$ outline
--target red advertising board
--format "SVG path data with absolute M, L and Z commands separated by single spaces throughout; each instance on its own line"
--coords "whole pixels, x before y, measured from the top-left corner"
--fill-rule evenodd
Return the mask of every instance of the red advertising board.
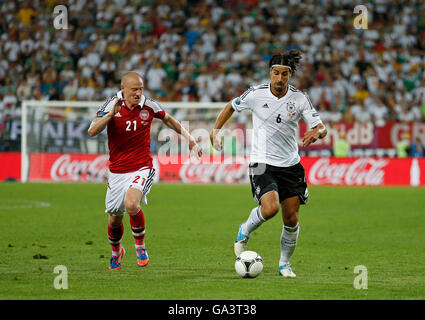
M 0 152 L 0 181 L 11 180 L 21 180 L 21 157 L 20 153 L 14 152 Z
M 420 185 L 425 186 L 425 159 L 406 158 L 402 159 L 398 158 L 336 158 L 332 157 L 326 158 L 311 158 L 305 157 L 301 162 L 305 168 L 307 181 L 309 185 L 320 185 L 373 186 L 387 186 Z
M 397 142 L 401 140 L 404 133 L 409 133 L 412 138 L 418 137 L 425 143 L 425 123 L 421 122 L 413 122 L 409 123 L 397 122 L 387 122 L 384 126 L 380 127 L 374 126 L 372 122 L 358 123 L 337 123 L 327 126 L 329 133 L 324 139 L 318 141 L 308 148 L 301 148 L 302 143 L 301 142 L 303 136 L 307 129 L 306 123 L 300 121 L 299 126 L 299 143 L 300 149 L 307 150 L 311 149 L 332 148 L 333 142 L 338 136 L 338 133 L 343 132 L 345 133 L 347 141 L 350 143 L 352 148 L 368 148 L 391 149 L 395 149 Z
M 305 169 L 308 185 L 380 186 L 425 186 L 425 158 L 365 158 L 305 157 L 300 160 Z M 248 169 L 249 157 L 234 157 L 230 156 L 216 157 L 204 157 L 199 161 L 191 161 L 188 156 L 171 157 L 167 156 L 154 156 L 154 166 L 157 170 L 157 181 L 184 183 L 221 183 L 225 184 L 240 183 L 249 183 Z M 102 154 L 66 154 L 38 153 L 30 155 L 29 181 L 76 182 L 100 182 L 105 181 L 108 165 L 108 155 Z M 10 170 L 7 175 L 19 178 L 20 155 L 0 153 L 1 164 L 9 165 Z M 2 180 L 7 178 L 4 171 L 0 171 Z
M 425 186 L 425 159 L 404 158 L 406 159 L 392 158 L 346 158 L 324 157 L 304 157 L 301 162 L 305 168 L 308 185 L 335 185 L 358 186 Z M 199 183 L 249 183 L 248 170 L 249 158 L 233 158 L 229 156 L 224 158 L 224 163 L 213 162 L 207 157 L 200 163 L 191 163 L 188 158 L 182 158 L 182 163 L 176 164 L 159 164 L 160 180 L 170 182 Z
M 308 185 L 385 186 L 425 186 L 425 158 L 360 158 L 310 157 L 303 157 L 301 162 L 305 168 Z M 154 156 L 154 166 L 157 170 L 157 181 L 185 183 L 221 183 L 225 184 L 240 183 L 249 183 L 248 171 L 249 157 L 234 157 L 230 156 L 216 157 L 204 157 L 199 161 L 191 161 L 188 156 L 171 157 L 167 156 Z M 105 181 L 108 167 L 108 155 L 102 154 L 69 154 L 35 153 L 30 156 L 29 181 L 74 182 L 100 182 Z M 20 153 L 0 153 L 0 179 L 3 181 L 7 179 L 20 180 Z
M 108 165 L 109 156 L 105 154 L 75 154 L 39 153 L 34 153 L 30 155 L 29 174 L 29 181 L 47 181 L 78 182 L 105 181 Z

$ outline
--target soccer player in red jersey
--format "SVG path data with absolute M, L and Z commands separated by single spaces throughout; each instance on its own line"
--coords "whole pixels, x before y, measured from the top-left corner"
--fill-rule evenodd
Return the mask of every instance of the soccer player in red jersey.
M 109 270 L 119 270 L 121 266 L 121 260 L 125 253 L 124 249 L 121 245 L 121 240 L 124 230 L 122 221 L 126 210 L 130 217 L 130 223 L 137 253 L 137 264 L 142 268 L 150 262 L 145 246 L 145 218 L 140 203 L 147 204 L 147 195 L 151 188 L 155 173 L 150 152 L 150 131 L 153 118 L 161 119 L 163 123 L 189 140 L 189 150 L 198 157 L 202 156 L 202 151 L 195 140 L 183 126 L 174 118 L 165 112 L 157 102 L 144 96 L 143 91 L 144 87 L 142 77 L 135 72 L 130 71 L 123 75 L 121 82 L 121 90 L 113 97 L 107 100 L 105 104 L 99 108 L 96 117 L 92 122 L 88 130 L 89 136 L 95 136 L 101 132 L 107 127 L 108 143 L 110 158 L 108 177 L 108 185 L 105 202 L 106 206 L 105 212 L 109 214 L 108 223 L 108 235 L 112 250 Z

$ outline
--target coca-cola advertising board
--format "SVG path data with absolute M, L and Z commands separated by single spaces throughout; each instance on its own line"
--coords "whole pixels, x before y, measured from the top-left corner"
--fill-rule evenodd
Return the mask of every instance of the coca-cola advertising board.
M 109 155 L 105 154 L 95 154 L 41 153 L 34 153 L 30 155 L 29 181 L 42 181 L 65 182 L 102 182 L 106 181 L 109 162 Z M 154 163 L 154 167 L 159 170 L 155 156 Z M 156 177 L 155 182 L 159 181 L 159 177 Z
M 305 169 L 308 185 L 378 186 L 425 186 L 425 158 L 352 158 L 318 157 L 304 157 L 301 161 Z M 249 157 L 245 156 L 239 157 L 226 156 L 215 158 L 204 156 L 198 161 L 193 161 L 187 156 L 180 156 L 177 162 L 175 157 L 168 159 L 164 155 L 160 157 L 154 156 L 154 167 L 157 171 L 156 181 L 183 183 L 220 183 L 224 184 L 249 183 L 248 169 Z M 108 155 L 102 154 L 93 155 L 87 154 L 55 154 L 39 153 L 31 155 L 29 175 L 29 181 L 96 182 L 105 181 L 108 164 Z
M 302 158 L 302 163 L 305 168 L 307 181 L 311 185 L 334 185 L 357 186 L 394 186 L 411 185 L 416 186 L 421 185 L 425 185 L 425 159 L 420 160 L 413 158 L 400 159 L 398 158 L 336 158 L 332 157 L 326 158 L 306 158 Z
M 30 155 L 29 176 L 29 181 L 45 181 L 78 182 L 88 182 L 105 181 L 108 167 L 109 156 L 106 154 L 98 154 L 94 155 L 90 154 L 76 154 L 38 153 L 34 153 Z

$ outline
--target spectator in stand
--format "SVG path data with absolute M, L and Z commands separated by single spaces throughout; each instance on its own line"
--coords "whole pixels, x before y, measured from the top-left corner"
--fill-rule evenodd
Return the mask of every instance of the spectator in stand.
M 37 13 L 32 5 L 30 1 L 23 1 L 23 3 L 21 4 L 17 14 L 20 20 L 21 26 L 25 27 L 29 27 L 31 25 L 32 19 L 33 17 L 37 15 Z
M 63 89 L 63 96 L 65 100 L 76 100 L 77 98 L 77 94 L 79 86 L 79 78 L 77 77 L 73 78 L 75 79 L 70 80 L 67 84 Z
M 418 137 L 415 138 L 415 139 L 408 148 L 407 151 L 409 156 L 412 157 L 424 157 L 425 155 L 425 147 L 420 138 Z
M 181 82 L 176 83 L 175 90 L 175 91 L 178 96 L 178 100 L 181 101 L 193 101 L 197 100 L 198 94 L 196 87 L 190 80 L 189 77 L 185 77 Z
M 384 126 L 386 122 L 389 118 L 389 113 L 388 109 L 384 104 L 378 97 L 374 97 L 370 104 L 370 112 L 372 116 L 373 121 L 376 126 L 380 127 Z
M 338 134 L 338 138 L 334 139 L 333 148 L 333 153 L 335 157 L 347 157 L 350 155 L 351 149 L 350 143 L 346 140 L 346 136 L 345 132 L 341 131 Z
M 305 68 L 302 79 L 296 79 L 296 85 L 309 94 L 315 107 L 324 93 L 334 122 L 337 118 L 334 108 L 336 92 L 340 92 L 342 101 L 338 107 L 343 121 L 352 121 L 350 110 L 356 111 L 352 98 L 364 100 L 367 115 L 356 121 L 374 121 L 376 125 L 383 124 L 382 117 L 377 117 L 374 100 L 377 96 L 388 110 L 386 121 L 425 121 L 425 46 L 423 21 L 421 13 L 425 11 L 425 4 L 417 1 L 403 3 L 402 11 L 399 2 L 383 1 L 369 4 L 374 15 L 369 22 L 369 32 L 360 37 L 352 25 L 352 10 L 348 13 L 345 1 L 330 1 L 331 5 L 324 5 L 319 1 L 309 1 L 301 5 L 289 0 L 279 1 L 283 5 L 276 6 L 274 1 L 152 1 L 133 2 L 126 0 L 73 1 L 68 10 L 70 28 L 65 33 L 51 27 L 53 1 L 5 1 L 0 2 L 0 92 L 4 95 L 11 89 L 15 98 L 48 99 L 51 86 L 56 88 L 61 99 L 87 99 L 87 94 L 77 94 L 80 85 L 74 79 L 97 77 L 95 70 L 99 70 L 105 81 L 94 81 L 96 89 L 91 98 L 96 99 L 122 76 L 120 70 L 137 69 L 146 79 L 146 93 L 170 100 L 188 99 L 192 101 L 225 101 L 245 91 L 251 83 L 261 84 L 267 77 L 264 66 L 272 50 L 279 47 L 287 49 L 297 48 L 307 52 L 299 68 Z M 210 76 L 218 80 L 200 88 L 197 80 L 204 65 L 213 67 Z M 395 17 L 386 20 L 379 17 Z M 31 86 L 30 95 L 26 86 Z
M 422 101 L 424 101 L 424 102 L 421 103 L 419 108 L 420 108 L 422 122 L 423 121 L 424 123 L 425 119 L 425 102 L 423 99 Z
M 76 95 L 78 99 L 84 101 L 84 100 L 91 101 L 95 93 L 95 91 L 93 87 L 93 81 L 90 79 L 86 78 L 82 78 L 80 82 L 80 85 L 77 91 Z
M 6 125 L 9 121 L 20 119 L 21 115 L 20 108 L 16 106 L 16 103 L 14 103 L 11 101 L 5 101 L 4 99 L 4 108 L 2 118 L 3 116 L 3 121 Z
M 353 96 L 356 99 L 364 103 L 364 102 L 370 95 L 370 94 L 366 87 L 361 81 L 357 81 L 355 84 L 356 88 L 356 90 Z
M 223 101 L 223 96 L 225 77 L 221 72 L 219 68 L 219 66 L 217 66 L 213 68 L 210 81 L 208 82 L 207 86 L 209 94 L 214 102 L 219 102 Z
M 366 108 L 364 100 L 360 99 L 357 99 L 357 103 L 353 106 L 352 106 L 351 110 L 354 115 L 355 119 L 355 121 L 363 123 L 366 122 L 371 121 L 372 119 L 371 115 Z
M 110 55 L 106 55 L 106 59 L 101 63 L 99 68 L 102 73 L 104 77 L 106 82 L 108 83 L 110 80 L 115 81 L 114 76 L 114 70 L 116 70 L 116 63 L 115 63 Z
M 31 96 L 31 91 L 32 87 L 26 77 L 23 74 L 19 76 L 19 78 L 16 90 L 16 94 L 17 98 L 21 101 L 27 99 L 29 99 Z
M 405 158 L 409 156 L 408 150 L 410 145 L 410 135 L 409 133 L 405 133 L 401 136 L 403 137 L 398 141 L 396 146 L 397 152 L 397 156 L 400 158 Z
M 158 91 L 162 89 L 163 85 L 163 80 L 164 82 L 167 76 L 167 75 L 163 68 L 162 67 L 159 61 L 155 61 L 154 64 L 151 69 L 148 70 L 146 74 L 147 89 L 151 91 Z

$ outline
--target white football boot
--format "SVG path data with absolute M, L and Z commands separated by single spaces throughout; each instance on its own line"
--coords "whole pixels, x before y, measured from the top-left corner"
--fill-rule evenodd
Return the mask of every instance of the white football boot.
M 242 223 L 239 228 L 239 229 L 236 240 L 234 244 L 234 251 L 236 256 L 238 257 L 242 252 L 246 251 L 247 245 L 248 239 L 249 241 L 249 236 L 244 235 L 242 232 L 242 227 L 243 223 Z
M 279 275 L 280 275 L 286 278 L 295 278 L 296 276 L 294 272 L 293 272 L 289 263 L 290 262 L 288 262 L 281 266 L 279 266 Z

